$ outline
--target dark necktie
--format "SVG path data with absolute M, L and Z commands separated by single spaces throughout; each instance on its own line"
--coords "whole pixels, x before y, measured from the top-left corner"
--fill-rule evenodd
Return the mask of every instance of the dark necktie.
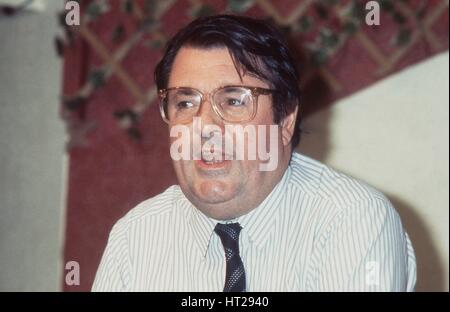
M 246 283 L 245 272 L 243 264 L 239 254 L 239 235 L 242 228 L 239 223 L 225 224 L 218 223 L 215 228 L 215 231 L 219 236 L 221 240 L 225 251 L 226 263 L 226 274 L 224 292 L 246 292 Z

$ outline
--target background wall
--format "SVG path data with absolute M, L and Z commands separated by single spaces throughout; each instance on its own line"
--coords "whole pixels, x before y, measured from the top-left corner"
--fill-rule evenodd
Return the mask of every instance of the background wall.
M 65 154 L 64 149 L 65 131 L 58 115 L 61 80 L 61 62 L 54 52 L 53 37 L 59 29 L 55 13 L 62 7 L 63 1 L 47 1 L 47 6 L 44 12 L 34 13 L 27 11 L 10 18 L 0 16 L 0 291 L 55 291 L 60 290 L 62 250 L 63 216 L 64 206 L 62 196 L 65 183 L 63 176 Z
M 305 120 L 304 127 L 306 132 L 300 144 L 300 151 L 355 177 L 362 179 L 384 192 L 395 205 L 412 240 L 416 253 L 418 264 L 418 276 L 417 291 L 440 291 L 449 289 L 449 113 L 449 54 L 446 52 L 414 66 L 339 101 L 335 105 L 314 114 Z
M 448 94 L 448 88 L 441 76 L 448 77 L 448 67 L 438 64 L 423 70 L 426 75 L 406 74 L 403 70 L 448 49 L 448 0 L 414 1 L 383 1 L 379 26 L 366 23 L 364 1 L 339 1 L 265 0 L 235 1 L 227 0 L 107 1 L 81 0 L 81 25 L 77 27 L 65 26 L 64 65 L 62 115 L 69 128 L 68 136 L 70 159 L 64 261 L 79 261 L 81 268 L 81 285 L 75 286 L 65 285 L 64 291 L 89 290 L 113 224 L 130 209 L 143 200 L 161 192 L 175 180 L 168 151 L 167 130 L 159 115 L 156 103 L 156 89 L 152 75 L 165 43 L 178 30 L 197 17 L 216 13 L 231 12 L 260 18 L 276 23 L 287 37 L 300 68 L 305 115 L 310 131 L 301 148 L 321 160 L 367 181 L 387 193 L 399 209 L 418 251 L 420 276 L 418 290 L 444 290 L 448 283 L 444 274 L 448 274 L 448 240 L 441 235 L 448 233 L 448 210 L 448 192 L 445 188 L 449 176 L 444 171 L 438 172 L 441 162 L 448 167 L 445 156 L 433 150 L 442 136 L 435 135 L 448 126 L 442 93 Z M 430 77 L 440 80 L 441 87 L 431 81 Z M 435 89 L 425 87 L 425 82 Z
M 46 11 L 38 14 L 26 12 L 13 18 L 0 18 L 0 291 L 89 290 L 111 226 L 122 215 L 140 201 L 159 192 L 174 181 L 165 138 L 167 133 L 155 105 L 150 105 L 141 118 L 139 128 L 144 135 L 140 143 L 133 142 L 124 129 L 128 124 L 117 120 L 112 112 L 133 106 L 137 101 L 124 86 L 127 72 L 142 91 L 152 95 L 152 67 L 160 55 L 159 45 L 138 44 L 131 49 L 129 57 L 121 56 L 122 74 L 112 75 L 105 88 L 94 91 L 81 115 L 83 123 L 71 130 L 70 143 L 77 143 L 70 153 L 70 165 L 65 150 L 65 130 L 59 116 L 61 81 L 61 64 L 54 51 L 53 38 L 58 29 L 56 11 L 62 8 L 62 1 L 47 1 Z M 330 71 L 337 76 L 329 81 L 340 100 L 318 111 L 308 97 L 310 113 L 304 122 L 305 134 L 299 150 L 344 172 L 367 181 L 387 194 L 397 208 L 414 244 L 418 259 L 419 280 L 417 290 L 448 290 L 448 213 L 449 209 L 448 146 L 449 123 L 448 118 L 448 51 L 390 76 L 356 93 L 351 93 L 382 77 L 375 73 L 379 62 L 393 65 L 389 74 L 438 51 L 448 49 L 448 2 L 433 29 L 440 45 L 436 50 L 417 38 L 414 45 L 407 46 L 405 59 L 396 65 L 390 61 L 398 53 L 388 46 L 389 20 L 383 17 L 383 31 L 365 29 L 366 39 L 358 37 L 337 54 L 324 76 L 330 78 Z M 104 44 L 106 52 L 122 47 L 122 41 L 110 43 L 112 28 L 108 21 L 117 21 L 109 15 L 82 32 L 84 37 L 65 52 L 64 93 L 73 94 L 87 81 L 90 70 L 100 68 L 109 54 L 98 54 Z M 156 41 L 167 37 L 193 17 L 186 14 L 190 6 L 171 1 L 161 1 L 165 6 L 165 17 L 161 32 L 151 38 Z M 283 17 L 297 14 L 297 1 L 287 1 L 290 5 L 279 9 L 254 4 L 250 13 L 258 16 L 272 14 L 280 20 L 295 20 Z M 81 286 L 64 286 L 63 261 L 77 260 L 81 265 Z M 374 52 L 377 67 L 371 64 L 372 59 L 360 51 L 360 46 L 368 37 L 375 41 L 383 55 Z M 133 19 L 119 14 L 120 8 L 114 6 L 112 16 L 120 17 L 131 34 L 133 29 Z M 66 195 L 66 167 L 70 174 L 70 189 Z M 320 86 L 311 95 L 325 93 Z M 61 253 L 65 237 L 65 260 Z M 257 1 L 258 4 L 277 3 L 273 1 Z M 87 41 L 95 34 L 99 39 Z M 429 1 L 437 5 L 445 1 Z M 91 49 L 86 42 L 98 49 Z

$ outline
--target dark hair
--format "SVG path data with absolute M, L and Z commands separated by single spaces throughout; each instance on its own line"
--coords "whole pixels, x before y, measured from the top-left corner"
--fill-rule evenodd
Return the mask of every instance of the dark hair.
M 167 87 L 172 65 L 177 54 L 181 47 L 189 46 L 199 48 L 215 48 L 226 47 L 229 51 L 239 74 L 247 72 L 252 74 L 269 84 L 271 88 L 277 90 L 273 94 L 273 117 L 275 123 L 279 123 L 299 105 L 299 76 L 295 64 L 281 35 L 276 29 L 267 22 L 253 18 L 234 15 L 216 15 L 196 19 L 178 32 L 167 44 L 163 58 L 157 65 L 155 69 L 155 79 L 158 89 L 163 89 Z M 300 124 L 301 120 L 299 111 L 291 143 L 293 148 L 300 142 Z

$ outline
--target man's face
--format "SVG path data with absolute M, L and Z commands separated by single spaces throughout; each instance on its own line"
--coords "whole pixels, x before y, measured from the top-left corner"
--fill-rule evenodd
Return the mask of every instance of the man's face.
M 217 163 L 210 163 L 202 159 L 194 160 L 191 153 L 190 160 L 173 160 L 174 168 L 181 188 L 186 197 L 200 210 L 208 216 L 220 220 L 232 219 L 245 214 L 259 205 L 270 192 L 282 176 L 287 166 L 291 152 L 289 141 L 293 127 L 293 122 L 278 129 L 278 135 L 275 137 L 279 162 L 273 171 L 262 171 L 260 166 L 262 162 L 256 152 L 256 160 L 235 160 L 225 160 Z M 178 53 L 174 61 L 167 88 L 178 87 L 188 87 L 197 89 L 205 94 L 219 87 L 231 85 L 239 85 L 270 88 L 265 82 L 253 76 L 243 75 L 241 80 L 227 49 L 223 48 L 207 49 L 202 49 L 183 47 Z M 257 130 L 257 125 L 266 126 L 266 146 L 269 147 L 269 125 L 273 125 L 272 100 L 271 95 L 260 95 L 258 99 L 257 112 L 254 119 L 241 124 L 243 126 L 254 125 Z M 213 125 L 220 127 L 224 143 L 225 141 L 225 125 L 233 125 L 222 120 L 214 111 L 210 102 L 205 100 L 197 114 L 204 130 Z M 192 122 L 188 125 L 190 133 L 190 141 L 196 135 L 201 136 L 194 129 Z M 246 138 L 243 144 L 256 144 Z M 208 137 L 203 137 L 201 142 L 203 147 Z M 169 122 L 169 128 L 178 125 L 174 122 Z M 178 138 L 171 138 L 172 143 Z

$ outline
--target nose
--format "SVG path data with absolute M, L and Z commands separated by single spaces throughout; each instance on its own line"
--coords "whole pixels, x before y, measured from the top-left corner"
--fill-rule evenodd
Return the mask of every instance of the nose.
M 206 97 L 205 97 L 203 102 L 197 114 L 197 116 L 201 118 L 202 124 L 203 126 L 214 125 L 219 126 L 223 131 L 224 129 L 224 124 L 222 119 L 214 110 L 213 105 L 211 99 L 212 98 L 208 96 Z

